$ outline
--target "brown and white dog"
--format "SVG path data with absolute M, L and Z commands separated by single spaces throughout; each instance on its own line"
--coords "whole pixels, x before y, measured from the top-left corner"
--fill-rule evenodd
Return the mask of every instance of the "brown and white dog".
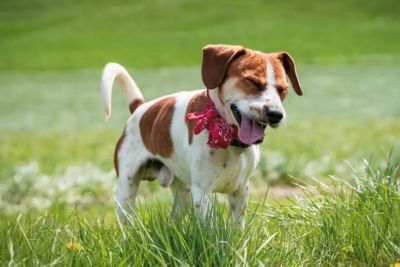
M 193 204 L 200 217 L 204 219 L 210 206 L 211 197 L 213 192 L 228 194 L 231 212 L 234 219 L 244 226 L 244 215 L 248 200 L 248 178 L 257 165 L 260 157 L 259 143 L 263 141 L 264 131 L 267 126 L 275 128 L 282 124 L 286 116 L 282 103 L 288 93 L 288 77 L 296 93 L 302 95 L 301 87 L 297 76 L 295 64 L 288 52 L 264 53 L 237 46 L 227 45 L 209 45 L 203 48 L 202 78 L 204 83 L 210 89 L 210 96 L 220 116 L 230 124 L 238 127 L 240 140 L 236 140 L 226 149 L 212 149 L 207 145 L 208 135 L 206 129 L 197 136 L 192 133 L 195 122 L 188 122 L 184 119 L 187 113 L 205 111 L 207 99 L 204 90 L 182 92 L 158 98 L 146 103 L 139 89 L 124 67 L 115 63 L 108 63 L 103 72 L 101 90 L 106 117 L 111 115 L 111 93 L 114 80 L 118 81 L 128 101 L 131 114 L 123 133 L 116 146 L 114 157 L 115 168 L 119 179 L 116 194 L 118 215 L 123 216 L 129 207 L 133 207 L 139 184 L 143 180 L 158 180 L 162 186 L 171 188 L 174 200 L 172 213 L 182 213 L 192 197 Z

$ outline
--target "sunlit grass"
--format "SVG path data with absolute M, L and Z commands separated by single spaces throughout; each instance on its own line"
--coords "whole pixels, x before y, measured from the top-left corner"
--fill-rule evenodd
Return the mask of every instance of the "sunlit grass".
M 88 0 L 79 2 L 40 0 L 33 2 L 25 0 L 0 1 L 1 18 L 0 31 L 2 38 L 0 45 L 0 70 L 47 69 L 96 68 L 111 60 L 140 68 L 167 66 L 189 66 L 198 65 L 201 60 L 201 48 L 208 43 L 224 43 L 241 44 L 262 51 L 276 51 L 287 50 L 294 54 L 296 59 L 303 63 L 354 64 L 373 64 L 377 62 L 384 64 L 396 64 L 399 60 L 399 35 L 400 23 L 398 15 L 399 3 L 394 0 L 378 1 L 344 0 L 331 2 L 287 1 L 269 1 L 255 0 L 250 2 L 238 1 L 193 1 L 171 0 L 166 3 L 159 1 L 118 2 L 101 0 Z
M 400 261 L 400 214 L 399 157 L 393 155 L 388 164 L 387 151 L 400 149 L 399 30 L 399 1 L 368 1 L 358 0 L 322 2 L 296 1 L 133 1 L 88 1 L 14 0 L 0 3 L 0 266 L 324 266 L 387 266 Z M 128 67 L 147 100 L 169 93 L 203 87 L 200 74 L 201 48 L 207 43 L 233 43 L 268 52 L 286 50 L 295 57 L 304 94 L 301 98 L 291 92 L 285 103 L 288 118 L 287 125 L 277 130 L 267 129 L 260 162 L 251 179 L 251 202 L 247 216 L 247 228 L 243 230 L 229 220 L 226 202 L 220 197 L 215 203 L 212 215 L 201 223 L 192 209 L 187 217 L 170 218 L 171 197 L 168 190 L 160 190 L 156 183 L 142 184 L 138 197 L 139 207 L 126 225 L 119 225 L 114 214 L 114 187 L 117 182 L 112 164 L 114 146 L 129 115 L 126 103 L 117 88 L 113 95 L 113 117 L 105 125 L 99 91 L 101 68 L 106 62 L 116 61 Z M 278 187 L 295 197 L 270 197 Z M 267 182 L 286 185 L 268 187 Z
M 400 106 L 397 102 L 400 97 L 400 92 L 393 84 L 400 83 L 398 75 L 399 68 L 378 66 L 365 67 L 357 66 L 299 66 L 300 76 L 304 91 L 304 97 L 297 97 L 292 91 L 285 103 L 288 116 L 287 125 L 277 130 L 267 129 L 265 141 L 262 148 L 263 158 L 254 176 L 271 179 L 323 175 L 340 172 L 344 160 L 355 160 L 362 156 L 373 155 L 380 156 L 393 146 L 399 146 Z M 5 97 L 0 98 L 0 181 L 12 177 L 17 166 L 37 162 L 42 172 L 51 175 L 72 165 L 91 163 L 106 171 L 111 170 L 114 145 L 119 137 L 129 115 L 126 104 L 118 87 L 113 94 L 113 115 L 106 125 L 104 119 L 99 90 L 100 70 L 73 70 L 75 71 L 22 73 L 12 72 L 0 74 L 0 91 Z M 130 70 L 147 100 L 162 95 L 183 90 L 191 90 L 202 87 L 199 68 L 170 68 L 153 70 Z
M 315 175 L 328 175 L 334 173 L 343 174 L 344 160 L 354 161 L 364 155 L 374 155 L 378 158 L 383 159 L 386 152 L 393 146 L 400 146 L 398 135 L 400 131 L 400 122 L 392 119 L 380 122 L 372 121 L 354 125 L 349 122 L 332 121 L 328 122 L 303 123 L 293 123 L 279 130 L 268 130 L 265 142 L 262 146 L 262 158 L 258 168 L 254 173 L 254 177 L 270 180 L 287 179 L 291 176 L 302 178 Z M 78 165 L 84 163 L 94 164 L 104 171 L 109 171 L 113 168 L 112 161 L 114 146 L 120 134 L 118 130 L 84 130 L 77 132 L 56 133 L 56 132 L 32 134 L 18 133 L 0 135 L 0 155 L 3 155 L 0 161 L 0 175 L 2 180 L 12 177 L 17 166 L 37 162 L 40 167 L 42 173 L 51 175 L 64 169 L 71 165 Z
M 105 265 L 188 266 L 199 265 L 203 266 L 270 265 L 358 265 L 385 266 L 400 261 L 400 210 L 399 159 L 394 156 L 389 164 L 379 167 L 368 161 L 364 162 L 362 171 L 353 172 L 351 177 L 334 178 L 336 186 L 327 191 L 323 184 L 315 185 L 320 191 L 319 196 L 309 195 L 280 204 L 252 203 L 247 216 L 247 228 L 243 230 L 228 219 L 226 206 L 222 204 L 215 205 L 211 215 L 205 222 L 200 222 L 191 210 L 188 216 L 181 218 L 170 218 L 169 207 L 161 203 L 148 205 L 142 203 L 134 215 L 130 216 L 127 225 L 118 224 L 110 207 L 94 215 L 93 212 L 74 210 L 55 204 L 45 212 L 38 216 L 33 212 L 20 216 L 9 216 L 1 219 L 0 233 L 3 237 L 0 243 L 0 264 L 5 265 L 9 264 L 38 265 Z
M 169 219 L 170 195 L 151 183 L 141 187 L 139 202 L 143 203 L 129 225 L 120 227 L 115 219 L 113 195 L 116 182 L 112 165 L 113 148 L 128 116 L 126 106 L 119 91 L 115 91 L 113 115 L 109 124 L 104 124 L 99 96 L 98 81 L 100 71 L 76 71 L 53 73 L 1 73 L 0 81 L 4 85 L 0 90 L 6 97 L 0 99 L 0 205 L 1 211 L 0 234 L 4 237 L 0 245 L 0 264 L 46 265 L 114 265 L 131 263 L 139 265 L 234 265 L 247 263 L 251 265 L 288 265 L 387 264 L 399 260 L 398 190 L 393 183 L 385 184 L 385 177 L 399 177 L 374 167 L 353 181 L 356 172 L 348 168 L 348 161 L 358 169 L 366 170 L 356 164 L 363 157 L 373 157 L 378 165 L 386 161 L 387 152 L 391 147 L 398 148 L 400 127 L 398 98 L 399 90 L 389 85 L 398 83 L 397 69 L 384 67 L 326 67 L 304 66 L 301 75 L 306 94 L 301 99 L 291 94 L 286 103 L 289 119 L 287 125 L 277 130 L 268 129 L 262 152 L 261 161 L 252 178 L 252 199 L 257 202 L 268 189 L 265 181 L 293 182 L 306 185 L 308 179 L 314 177 L 325 184 L 332 185 L 329 175 L 339 176 L 343 187 L 332 195 L 333 188 L 294 200 L 280 199 L 276 201 L 250 205 L 247 228 L 244 232 L 228 221 L 226 207 L 221 204 L 217 205 L 216 215 L 203 224 L 193 214 L 181 220 Z M 201 87 L 198 68 L 133 71 L 134 75 L 147 99 L 176 91 Z M 385 89 L 385 95 L 371 87 Z

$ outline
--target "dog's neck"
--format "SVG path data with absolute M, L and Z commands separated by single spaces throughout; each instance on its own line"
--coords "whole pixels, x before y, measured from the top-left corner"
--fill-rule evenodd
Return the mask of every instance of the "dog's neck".
M 214 105 L 216 110 L 221 117 L 226 121 L 231 124 L 231 120 L 229 120 L 229 117 L 226 111 L 226 109 L 221 100 L 218 93 L 218 88 L 213 90 L 208 90 L 209 94 L 209 96 Z M 243 143 L 239 140 L 237 139 L 233 139 L 235 140 L 232 140 L 231 146 L 233 146 L 241 148 L 246 148 L 250 146 L 248 145 Z
M 209 90 L 208 89 L 210 98 L 214 104 L 215 107 L 218 113 L 223 119 L 229 123 L 230 123 L 230 120 L 225 107 L 222 102 L 218 94 L 218 88 L 215 89 L 211 90 Z

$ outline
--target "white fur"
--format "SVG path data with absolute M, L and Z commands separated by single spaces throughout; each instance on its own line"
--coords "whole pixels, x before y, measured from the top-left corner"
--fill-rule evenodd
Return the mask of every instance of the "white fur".
M 189 100 L 203 89 L 198 91 L 182 92 L 171 95 L 176 99 L 171 128 L 171 134 L 174 152 L 170 158 L 165 158 L 153 155 L 146 149 L 141 136 L 139 124 L 141 118 L 145 111 L 161 98 L 148 102 L 138 107 L 128 120 L 125 130 L 125 136 L 118 153 L 119 179 L 116 195 L 118 206 L 119 215 L 123 218 L 126 211 L 133 206 L 139 184 L 144 174 L 139 171 L 142 164 L 149 158 L 154 158 L 159 160 L 165 165 L 156 175 L 161 183 L 166 186 L 171 185 L 174 201 L 172 214 L 181 214 L 186 208 L 191 194 L 193 204 L 201 218 L 205 218 L 210 206 L 212 193 L 216 192 L 228 194 L 229 201 L 233 218 L 244 227 L 244 215 L 247 204 L 248 194 L 248 178 L 260 160 L 260 151 L 258 145 L 252 145 L 247 148 L 240 148 L 231 146 L 226 149 L 212 149 L 207 146 L 208 134 L 206 130 L 197 135 L 193 135 L 193 144 L 188 144 L 188 129 L 185 120 L 185 116 Z M 120 65 L 111 67 L 107 65 L 103 73 L 102 84 L 102 92 L 106 115 L 110 114 L 111 85 L 116 77 L 123 81 L 129 81 L 121 84 L 129 101 L 141 97 L 135 84 L 129 75 Z M 212 98 L 217 108 L 225 116 L 232 116 L 230 110 L 226 110 L 224 104 L 218 101 L 215 94 L 216 90 L 212 90 Z
M 283 116 L 283 118 L 280 123 L 284 121 L 286 117 L 286 113 L 276 87 L 276 83 L 275 74 L 273 70 L 272 64 L 267 60 L 267 86 L 268 84 L 267 90 L 263 93 L 261 101 L 265 102 L 267 107 L 273 108 L 282 112 Z
M 101 93 L 103 101 L 103 105 L 106 117 L 106 121 L 111 115 L 111 109 L 112 89 L 115 78 L 122 89 L 128 103 L 129 104 L 136 99 L 143 99 L 143 96 L 135 82 L 131 77 L 124 67 L 116 63 L 108 63 L 105 67 L 103 71 L 101 83 Z

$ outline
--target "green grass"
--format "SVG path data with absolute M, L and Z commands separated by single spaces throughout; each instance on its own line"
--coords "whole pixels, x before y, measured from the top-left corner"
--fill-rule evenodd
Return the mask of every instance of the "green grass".
M 373 64 L 377 63 L 394 64 L 399 61 L 400 39 L 400 20 L 398 14 L 399 2 L 395 0 L 377 1 L 367 1 L 359 0 L 326 2 L 322 1 L 269 1 L 257 0 L 249 2 L 236 0 L 210 1 L 171 0 L 167 2 L 158 0 L 130 2 L 126 1 L 84 0 L 86 1 L 16 0 L 0 2 L 0 70 L 46 70 L 80 68 L 96 68 L 111 60 L 117 61 L 129 66 L 144 68 L 164 66 L 197 66 L 201 60 L 201 48 L 208 43 L 235 43 L 265 51 L 289 50 L 298 61 L 304 63 L 318 63 Z
M 263 178 L 286 178 L 293 176 L 300 178 L 311 175 L 326 175 L 337 172 L 344 160 L 356 160 L 372 154 L 383 155 L 393 146 L 399 147 L 400 120 L 399 91 L 394 84 L 400 83 L 398 75 L 399 67 L 314 66 L 300 65 L 299 69 L 305 95 L 298 98 L 292 91 L 285 103 L 289 119 L 287 125 L 277 130 L 268 129 L 266 141 L 263 146 L 263 160 L 255 176 Z M 117 87 L 113 95 L 113 114 L 108 124 L 104 123 L 103 114 L 99 91 L 100 71 L 75 71 L 26 73 L 8 72 L 0 73 L 0 93 L 8 96 L 0 99 L 0 181 L 12 177 L 16 167 L 34 161 L 38 162 L 43 173 L 52 174 L 58 169 L 82 163 L 91 162 L 108 172 L 112 167 L 112 151 L 128 116 L 128 110 L 120 92 Z M 157 70 L 131 70 L 133 75 L 147 99 L 181 90 L 190 90 L 202 87 L 198 68 L 170 68 Z
M 116 182 L 112 168 L 112 155 L 113 147 L 128 115 L 127 109 L 119 91 L 115 91 L 113 116 L 109 124 L 104 124 L 98 89 L 99 71 L 70 71 L 35 73 L 2 72 L 0 80 L 5 87 L 0 88 L 7 99 L 1 99 L 0 170 L 1 175 L 0 194 L 0 234 L 5 237 L 0 244 L 0 263 L 15 265 L 123 265 L 129 263 L 136 265 L 233 265 L 237 264 L 294 265 L 386 265 L 400 260 L 399 247 L 399 189 L 394 180 L 398 175 L 398 158 L 393 158 L 394 164 L 386 169 L 373 168 L 367 171 L 358 163 L 363 156 L 372 156 L 379 163 L 386 161 L 387 153 L 392 147 L 398 148 L 400 127 L 397 88 L 390 85 L 398 83 L 396 67 L 318 66 L 302 65 L 300 72 L 306 95 L 300 99 L 292 93 L 286 103 L 289 119 L 288 125 L 278 130 L 268 130 L 260 164 L 253 176 L 252 200 L 258 203 L 267 189 L 266 180 L 289 180 L 307 184 L 307 178 L 316 177 L 328 185 L 336 183 L 327 177 L 332 174 L 343 179 L 335 194 L 331 188 L 317 196 L 311 194 L 298 200 L 279 199 L 249 206 L 247 230 L 243 232 L 228 220 L 225 205 L 218 205 L 215 216 L 205 223 L 199 223 L 193 213 L 182 221 L 168 218 L 171 197 L 153 183 L 142 186 L 139 198 L 143 204 L 130 225 L 121 228 L 115 220 L 112 196 Z M 196 68 L 169 69 L 132 71 L 147 99 L 178 90 L 201 87 Z M 361 172 L 358 180 L 345 161 L 351 161 Z M 353 190 L 347 183 L 358 185 L 360 190 Z M 384 94 L 375 88 L 386 88 Z
M 335 194 L 321 183 L 319 196 L 309 195 L 276 206 L 265 203 L 253 203 L 247 216 L 247 229 L 243 230 L 226 218 L 227 212 L 224 205 L 215 205 L 213 212 L 204 223 L 199 222 L 193 211 L 185 218 L 171 218 L 168 214 L 168 207 L 162 204 L 140 205 L 135 215 L 131 217 L 126 225 L 119 225 L 110 212 L 96 213 L 97 220 L 93 216 L 93 211 L 73 211 L 63 206 L 55 205 L 42 214 L 30 213 L 20 216 L 1 216 L 0 233 L 3 237 L 0 243 L 0 264 L 39 266 L 48 265 L 101 266 L 105 265 L 120 266 L 130 265 L 139 266 L 246 266 L 273 266 L 277 265 L 294 266 L 302 265 L 345 266 L 387 266 L 400 260 L 400 213 L 399 158 L 394 158 L 386 166 L 377 167 L 366 161 L 362 172 L 352 172 L 354 186 L 341 179 L 336 179 Z
M 0 265 L 18 266 L 71 265 L 131 265 L 276 266 L 320 265 L 325 266 L 385 266 L 400 261 L 400 236 L 399 157 L 394 155 L 387 165 L 387 151 L 400 151 L 400 77 L 400 22 L 398 1 L 274 1 L 195 1 L 182 0 L 158 1 L 85 1 L 15 0 L 0 2 L 0 215 Z M 129 115 L 121 93 L 117 89 L 113 95 L 113 115 L 108 124 L 104 123 L 99 88 L 101 68 L 106 62 L 115 61 L 128 67 L 147 100 L 173 92 L 203 88 L 200 76 L 201 48 L 208 43 L 233 43 L 264 51 L 288 50 L 296 60 L 304 94 L 300 99 L 292 91 L 284 104 L 289 117 L 287 125 L 277 130 L 268 129 L 259 165 L 251 180 L 252 203 L 247 216 L 247 227 L 244 232 L 228 220 L 226 206 L 219 202 L 213 212 L 217 214 L 201 224 L 192 213 L 181 220 L 168 217 L 172 197 L 154 183 L 144 183 L 139 192 L 140 206 L 128 225 L 120 226 L 115 219 L 113 194 L 116 181 L 112 165 L 113 148 Z M 278 190 L 301 193 L 297 198 L 272 197 Z M 295 184 L 300 184 L 313 192 L 304 195 Z M 373 159 L 373 167 L 360 162 L 362 158 Z M 310 179 L 318 183 L 319 194 L 309 184 Z M 268 187 L 267 182 L 286 185 Z M 260 203 L 267 190 L 269 195 L 265 202 Z

